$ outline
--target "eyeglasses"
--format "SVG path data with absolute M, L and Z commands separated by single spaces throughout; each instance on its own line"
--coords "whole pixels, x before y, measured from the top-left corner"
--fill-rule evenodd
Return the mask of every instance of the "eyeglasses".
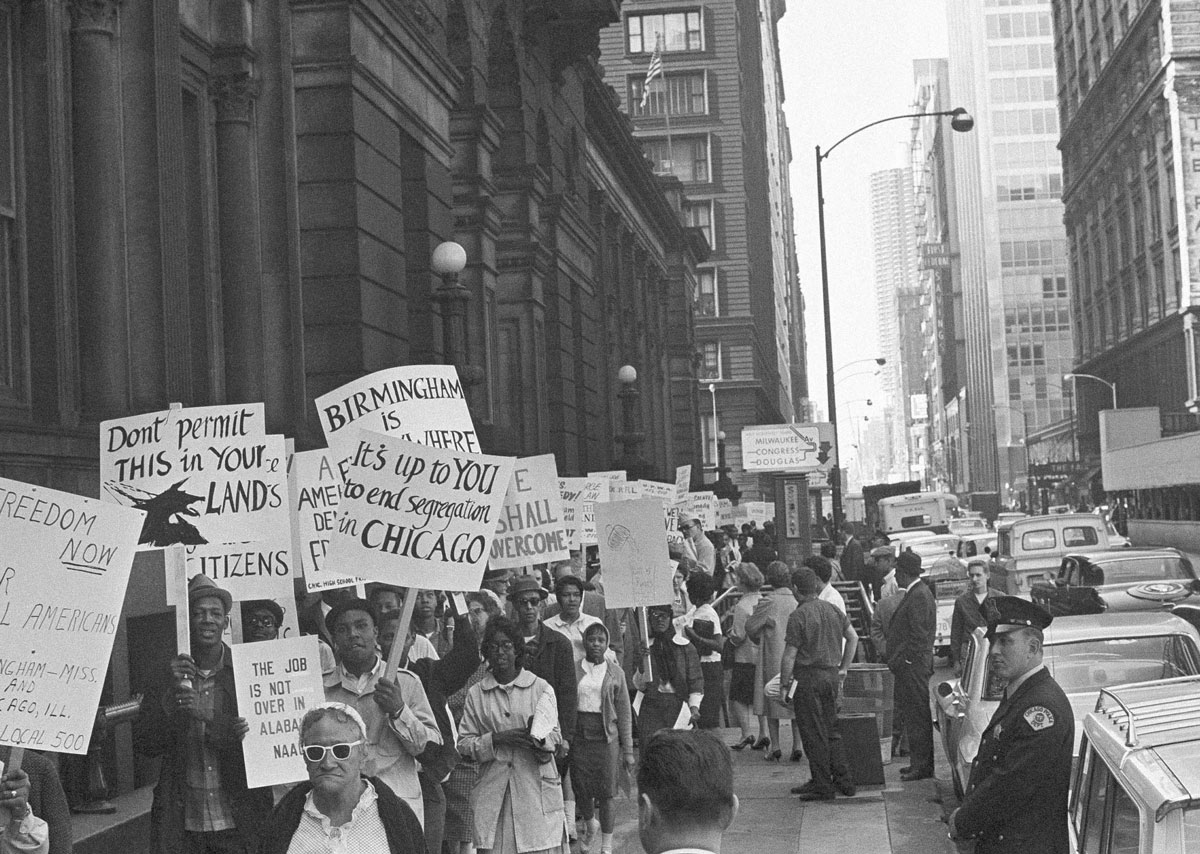
M 686 523 L 680 527 L 680 531 L 687 531 L 694 527 L 694 525 L 690 523 Z
M 302 749 L 307 760 L 312 763 L 320 763 L 324 758 L 327 752 L 332 753 L 335 760 L 345 760 L 349 758 L 352 748 L 363 743 L 361 739 L 348 743 L 340 743 L 328 746 L 320 745 L 304 745 Z
M 489 645 L 487 651 L 489 654 L 496 651 L 507 652 L 512 652 L 516 649 L 514 643 L 510 640 L 505 640 L 497 643 L 493 643 Z
M 541 596 L 532 596 L 530 597 L 518 598 L 514 600 L 514 605 L 518 606 L 535 607 L 541 604 Z
M 250 627 L 269 628 L 275 628 L 277 625 L 274 616 L 266 615 L 264 616 L 251 616 L 246 621 L 246 625 Z

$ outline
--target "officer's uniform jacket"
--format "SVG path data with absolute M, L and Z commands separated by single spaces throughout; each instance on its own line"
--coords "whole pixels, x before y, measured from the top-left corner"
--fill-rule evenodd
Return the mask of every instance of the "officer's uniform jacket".
M 1069 850 L 1068 823 L 1068 799 L 1074 738 L 1074 717 L 1067 696 L 1044 667 L 1029 677 L 997 709 L 983 735 L 971 772 L 967 794 L 954 820 L 959 838 L 977 838 L 976 854 L 1066 854 Z

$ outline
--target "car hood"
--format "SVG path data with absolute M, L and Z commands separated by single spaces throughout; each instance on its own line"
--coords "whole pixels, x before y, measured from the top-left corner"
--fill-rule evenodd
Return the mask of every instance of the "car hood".
M 1200 603 L 1200 595 L 1193 589 L 1191 580 L 1160 580 L 1124 584 L 1104 585 L 1096 588 L 1100 597 L 1107 605 L 1109 611 L 1139 611 L 1169 608 L 1176 604 L 1186 603 L 1191 604 Z

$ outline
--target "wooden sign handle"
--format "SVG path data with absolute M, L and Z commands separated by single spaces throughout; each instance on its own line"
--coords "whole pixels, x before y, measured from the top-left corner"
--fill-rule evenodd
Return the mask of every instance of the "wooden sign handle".
M 404 602 L 399 623 L 387 661 L 384 675 L 389 679 L 394 679 L 399 668 L 404 651 L 408 630 L 412 620 L 418 588 L 403 588 Z
M 650 637 L 647 613 L 645 606 L 641 606 L 637 608 L 643 641 L 648 649 L 650 645 Z M 648 652 L 643 661 L 642 665 L 644 675 L 649 682 L 653 682 L 652 657 Z
M 190 610 L 188 602 L 188 586 L 185 548 L 180 545 L 168 546 L 164 551 L 164 560 L 166 567 L 166 583 L 175 588 L 175 617 L 177 653 L 190 655 Z

